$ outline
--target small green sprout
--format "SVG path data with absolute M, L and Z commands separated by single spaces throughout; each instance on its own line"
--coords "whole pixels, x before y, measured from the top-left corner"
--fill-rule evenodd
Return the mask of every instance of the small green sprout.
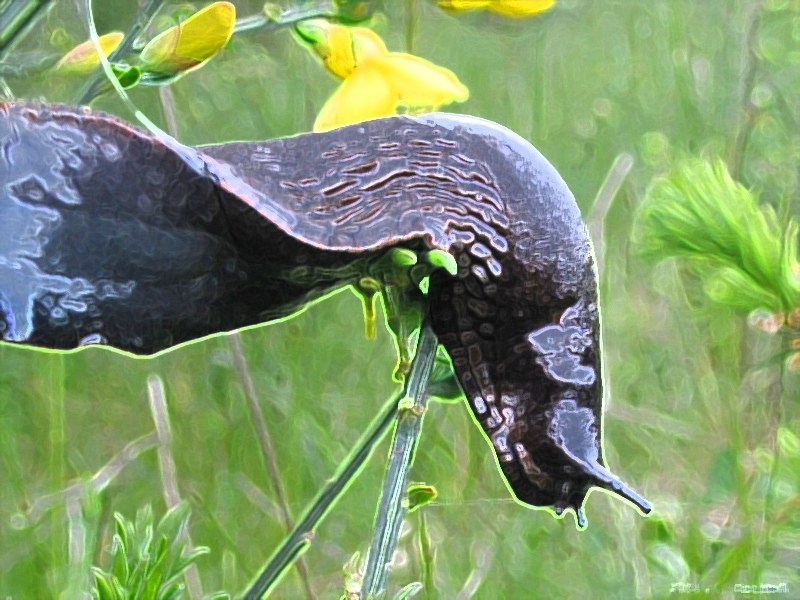
M 112 558 L 110 571 L 94 567 L 95 586 L 92 596 L 98 600 L 175 600 L 182 597 L 184 592 L 183 573 L 201 556 L 209 552 L 208 548 L 202 547 L 188 551 L 185 535 L 188 526 L 190 507 L 183 502 L 170 511 L 155 525 L 152 508 L 148 505 L 138 511 L 135 521 L 129 521 L 119 513 L 115 514 L 115 531 L 111 551 Z

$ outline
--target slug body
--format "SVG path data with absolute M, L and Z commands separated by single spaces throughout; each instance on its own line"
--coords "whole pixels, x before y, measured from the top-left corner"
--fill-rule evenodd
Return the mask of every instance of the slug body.
M 604 468 L 600 442 L 602 395 L 599 312 L 590 242 L 572 195 L 553 167 L 527 142 L 495 124 L 475 118 L 440 114 L 380 119 L 327 132 L 258 143 L 231 143 L 182 151 L 110 117 L 71 107 L 7 104 L 0 106 L 0 326 L 4 341 L 60 349 L 96 342 L 138 354 L 151 354 L 189 340 L 290 315 L 331 289 L 357 283 L 364 265 L 392 247 L 445 250 L 455 258 L 457 275 L 438 270 L 431 276 L 428 295 L 429 316 L 473 412 L 495 450 L 500 469 L 518 500 L 532 506 L 575 510 L 579 525 L 585 523 L 581 506 L 593 485 L 620 494 L 648 513 L 649 505 Z

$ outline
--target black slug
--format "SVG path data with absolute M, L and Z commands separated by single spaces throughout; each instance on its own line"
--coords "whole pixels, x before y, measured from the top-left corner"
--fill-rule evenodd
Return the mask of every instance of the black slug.
M 141 355 L 152 354 L 189 340 L 287 316 L 333 288 L 355 284 L 363 274 L 362 265 L 393 247 L 443 250 L 456 259 L 456 276 L 439 269 L 431 276 L 428 295 L 429 317 L 441 344 L 446 348 L 471 409 L 494 448 L 500 468 L 517 499 L 527 505 L 575 510 L 580 527 L 584 525 L 583 502 L 590 487 L 597 486 L 623 496 L 647 514 L 650 505 L 604 468 L 601 447 L 602 390 L 599 312 L 591 246 L 574 198 L 554 168 L 526 141 L 498 125 L 471 117 L 440 114 L 379 119 L 331 131 L 259 143 L 229 143 L 184 151 L 108 116 L 72 107 L 12 103 L 0 105 L 0 330 L 4 341 L 56 349 L 99 343 Z

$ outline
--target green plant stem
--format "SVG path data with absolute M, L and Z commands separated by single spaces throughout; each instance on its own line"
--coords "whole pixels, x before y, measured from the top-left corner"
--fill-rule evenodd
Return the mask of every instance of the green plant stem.
M 423 586 L 425 598 L 435 598 L 434 571 L 435 551 L 432 546 L 428 531 L 426 519 L 424 510 L 418 510 L 419 526 L 419 548 L 420 560 L 422 564 L 423 580 Z
M 353 479 L 357 476 L 375 447 L 382 439 L 391 423 L 399 415 L 398 421 L 415 408 L 403 409 L 404 400 L 411 398 L 422 398 L 423 407 L 427 382 L 436 355 L 437 339 L 430 326 L 424 325 L 421 331 L 418 349 L 402 391 L 387 404 L 359 443 L 340 467 L 336 475 L 317 495 L 303 516 L 277 549 L 256 579 L 242 595 L 242 600 L 258 600 L 271 590 L 292 564 L 308 548 L 310 535 L 334 505 Z
M 772 461 L 765 495 L 761 526 L 761 532 L 762 538 L 760 548 L 758 548 L 758 560 L 754 561 L 755 566 L 751 574 L 751 581 L 759 581 L 770 558 L 772 551 L 772 524 L 774 523 L 775 485 L 781 461 L 781 447 L 779 435 L 781 428 L 786 420 L 786 406 L 791 393 L 787 393 L 787 389 L 793 387 L 791 384 L 787 385 L 787 364 L 785 358 L 787 352 L 781 352 L 781 365 L 779 379 L 778 401 L 775 403 L 774 446 Z M 788 337 L 782 340 L 782 349 L 787 349 Z
M 169 86 L 159 86 L 159 97 L 167 131 L 172 138 L 179 139 L 176 112 L 174 106 L 174 99 L 171 87 Z
M 238 332 L 232 332 L 229 337 L 235 367 L 244 391 L 253 424 L 255 428 L 264 459 L 281 512 L 283 523 L 288 533 L 292 530 L 293 520 L 283 485 L 271 438 L 266 428 L 266 421 L 257 399 L 254 386 L 247 363 L 240 337 Z M 168 132 L 174 138 L 178 138 L 177 120 L 173 97 L 169 86 L 161 86 L 158 91 Z M 304 589 L 304 593 L 307 600 L 314 600 L 316 597 L 311 586 L 308 569 L 302 557 L 298 558 L 296 567 Z
M 40 19 L 54 3 L 54 0 L 12 0 L 10 4 L 0 7 L 0 60 L 9 51 L 18 40 L 22 38 L 39 17 Z
M 181 502 L 178 486 L 176 465 L 171 450 L 172 438 L 165 392 L 163 383 L 157 375 L 149 375 L 147 382 L 149 401 L 158 440 L 157 452 L 162 479 L 165 503 L 168 510 L 175 509 Z M 184 572 L 188 594 L 191 600 L 200 600 L 203 596 L 199 574 L 196 565 L 192 564 Z M 179 539 L 185 542 L 186 552 L 190 553 L 193 549 L 193 544 L 187 528 L 180 531 Z
M 755 0 L 747 6 L 747 21 L 743 47 L 745 55 L 743 61 L 744 65 L 743 69 L 740 101 L 741 107 L 741 116 L 734 136 L 731 141 L 727 159 L 730 173 L 734 179 L 743 181 L 742 174 L 746 149 L 755 124 L 758 109 L 752 104 L 751 97 L 760 63 L 757 36 L 764 9 L 764 0 Z
M 615 158 L 595 198 L 587 221 L 587 225 L 594 250 L 596 268 L 598 275 L 598 283 L 602 282 L 605 269 L 605 221 L 612 203 L 632 168 L 634 163 L 634 158 L 629 152 L 623 152 Z
M 405 52 L 412 54 L 414 53 L 414 49 L 416 36 L 418 15 L 418 8 L 416 0 L 406 0 L 405 19 Z
M 326 0 L 309 6 L 292 8 L 282 12 L 277 17 L 271 18 L 265 15 L 256 15 L 237 20 L 234 30 L 234 34 L 241 33 L 250 33 L 260 31 L 272 31 L 287 27 L 308 19 L 333 17 L 337 15 L 338 11 L 334 3 L 330 0 Z
M 50 448 L 49 465 L 50 483 L 51 489 L 56 490 L 64 486 L 65 474 L 65 369 L 63 355 L 51 355 L 48 359 L 48 364 L 44 375 L 49 397 L 49 434 Z M 51 518 L 51 565 L 61 567 L 64 563 L 66 543 L 64 533 L 64 514 L 59 511 L 53 511 Z M 59 589 L 64 582 L 60 576 L 53 581 L 55 589 Z M 65 510 L 67 505 L 65 500 Z
M 138 12 L 135 20 L 126 32 L 122 41 L 108 57 L 108 62 L 113 64 L 118 61 L 132 50 L 135 41 L 143 32 L 164 2 L 164 0 L 148 0 Z M 103 87 L 105 74 L 102 68 L 98 66 L 87 79 L 77 97 L 77 104 L 89 104 L 104 91 Z
M 390 456 L 375 522 L 365 573 L 362 591 L 367 599 L 376 596 L 384 591 L 390 563 L 396 547 L 402 522 L 407 510 L 407 500 L 406 493 L 409 469 L 412 465 L 427 401 L 426 388 L 436 355 L 437 337 L 428 323 L 424 322 L 421 328 L 416 354 L 406 383 L 404 397 L 399 403 L 397 419 Z
M 235 368 L 239 377 L 246 399 L 252 423 L 256 431 L 265 465 L 279 506 L 282 522 L 288 534 L 294 526 L 294 520 L 292 516 L 271 437 L 266 426 L 266 420 L 260 406 L 247 362 L 239 333 L 234 331 L 229 337 Z M 316 597 L 311 586 L 308 568 L 303 558 L 299 557 L 296 564 L 296 568 L 304 590 L 304 594 L 307 599 L 312 600 Z
M 315 18 L 328 18 L 336 16 L 338 10 L 331 0 L 326 0 L 310 6 L 288 9 L 276 17 L 272 18 L 262 14 L 252 16 L 237 20 L 234 29 L 233 34 L 248 33 L 260 31 L 272 31 L 291 26 L 302 21 Z M 121 43 L 108 57 L 108 62 L 113 64 L 131 52 L 135 41 L 143 32 L 165 0 L 148 0 L 140 9 L 134 22 L 126 33 Z M 109 90 L 104 82 L 104 74 L 102 69 L 98 67 L 87 79 L 78 95 L 77 104 L 89 104 L 99 96 Z
M 128 444 L 93 475 L 86 479 L 75 482 L 60 490 L 37 498 L 31 502 L 25 516 L 30 524 L 36 524 L 45 513 L 61 503 L 68 503 L 76 498 L 88 497 L 93 494 L 100 494 L 120 473 L 126 466 L 135 460 L 144 452 L 158 445 L 158 439 L 156 433 L 152 432 Z
M 368 431 L 347 459 L 343 462 L 334 478 L 319 492 L 303 516 L 273 554 L 267 564 L 252 584 L 242 595 L 242 600 L 257 600 L 263 597 L 278 581 L 295 560 L 309 545 L 308 537 L 320 523 L 364 465 L 375 447 L 383 438 L 395 415 L 397 404 L 402 395 L 392 399 L 383 409 Z

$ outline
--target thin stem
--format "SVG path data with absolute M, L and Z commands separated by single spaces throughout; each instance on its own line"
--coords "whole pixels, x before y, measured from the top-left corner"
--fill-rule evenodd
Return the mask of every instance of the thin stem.
M 435 358 L 438 340 L 430 325 L 426 321 L 421 328 L 417 350 L 405 388 L 405 395 L 399 404 L 394 436 L 368 557 L 362 591 L 367 598 L 379 595 L 385 588 L 390 563 L 396 548 L 402 522 L 407 510 L 407 500 L 406 493 L 409 470 L 412 464 L 428 399 L 426 392 L 427 384 Z
M 435 551 L 432 546 L 428 531 L 426 519 L 424 510 L 417 510 L 419 521 L 419 539 L 418 537 L 420 560 L 422 564 L 423 580 L 423 586 L 425 598 L 435 598 L 434 571 Z
M 61 502 L 67 503 L 73 499 L 100 492 L 129 464 L 135 460 L 142 453 L 157 445 L 158 439 L 156 433 L 152 432 L 128 444 L 93 475 L 87 480 L 81 480 L 73 483 L 61 490 L 36 498 L 31 504 L 25 515 L 29 523 L 34 524 L 49 510 Z
M 167 131 L 173 138 L 178 139 L 178 129 L 176 113 L 174 106 L 174 97 L 171 88 L 168 86 L 161 86 L 159 89 L 159 98 L 162 106 L 162 110 L 166 126 Z
M 328 18 L 336 16 L 338 12 L 334 2 L 326 0 L 309 6 L 289 9 L 274 17 L 270 17 L 264 14 L 256 15 L 237 20 L 234 30 L 234 34 L 241 33 L 250 33 L 260 31 L 272 31 L 287 27 L 308 19 L 321 18 Z
M 113 63 L 117 62 L 132 50 L 135 41 L 142 33 L 164 2 L 164 0 L 148 0 L 138 12 L 134 22 L 125 33 L 124 38 L 116 48 L 108 57 L 108 62 Z M 98 66 L 87 79 L 78 96 L 77 104 L 89 104 L 101 93 L 105 75 L 103 70 Z
M 331 0 L 326 0 L 307 7 L 289 9 L 274 17 L 270 17 L 264 14 L 255 15 L 237 20 L 233 32 L 235 34 L 277 30 L 294 25 L 302 21 L 315 18 L 331 18 L 338 14 L 336 6 Z M 143 32 L 165 0 L 148 0 L 141 8 L 134 23 L 125 34 L 121 43 L 108 57 L 108 63 L 115 63 L 132 51 L 135 41 Z M 90 75 L 79 93 L 77 104 L 89 104 L 100 95 L 108 91 L 103 79 L 104 75 L 103 70 L 98 68 Z
M 181 502 L 178 488 L 175 462 L 171 450 L 171 432 L 163 382 L 157 375 L 150 375 L 147 381 L 149 402 L 159 444 L 157 450 L 162 479 L 165 503 L 169 511 L 174 508 Z M 196 565 L 190 565 L 185 572 L 185 576 L 189 597 L 193 600 L 198 600 L 203 597 L 202 589 L 198 571 Z M 183 529 L 180 534 L 180 539 L 186 542 L 186 553 L 192 552 L 193 545 L 187 529 Z
M 0 12 L 0 59 L 8 53 L 16 42 L 30 29 L 37 19 L 42 17 L 54 2 L 54 0 L 12 0 L 10 5 L 4 6 Z
M 605 267 L 605 234 L 604 229 L 606 217 L 611 206 L 613 200 L 621 187 L 634 164 L 633 156 L 629 153 L 623 152 L 616 157 L 609 171 L 594 200 L 587 224 L 594 251 L 596 268 L 598 273 L 598 281 L 602 283 L 602 278 Z
M 757 35 L 763 12 L 764 0 L 755 0 L 749 6 L 747 26 L 743 46 L 745 55 L 743 69 L 740 101 L 741 105 L 741 114 L 739 123 L 728 153 L 728 164 L 730 173 L 734 179 L 741 180 L 745 154 L 749 139 L 755 124 L 757 109 L 752 103 L 751 98 L 760 62 L 757 46 Z
M 44 375 L 47 386 L 47 392 L 49 396 L 49 438 L 50 444 L 49 469 L 51 490 L 62 488 L 65 478 L 65 372 L 63 355 L 51 355 Z M 63 515 L 55 510 L 51 516 L 52 533 L 51 544 L 51 564 L 60 566 L 63 562 L 65 543 L 63 535 Z M 62 583 L 60 579 L 54 580 L 56 588 L 60 587 Z
M 759 559 L 756 563 L 755 572 L 751 574 L 759 581 L 772 552 L 772 527 L 775 498 L 775 484 L 780 466 L 781 454 L 780 431 L 785 421 L 785 409 L 786 403 L 791 394 L 786 391 L 792 386 L 787 384 L 787 363 L 784 357 L 786 353 L 781 352 L 782 357 L 777 394 L 778 398 L 776 405 L 774 447 L 772 460 L 765 497 L 761 524 L 763 539 L 759 553 Z M 788 340 L 784 339 L 782 343 L 782 348 L 786 347 Z
M 173 95 L 171 86 L 159 86 L 158 94 L 167 131 L 172 138 L 179 139 L 178 127 Z M 152 34 L 152 27 L 146 26 L 144 32 L 149 35 Z M 141 11 L 146 0 L 138 0 L 139 4 L 139 8 Z
M 406 28 L 405 31 L 405 52 L 410 54 L 414 53 L 417 25 L 417 13 L 418 9 L 416 0 L 406 0 L 405 21 Z
M 301 519 L 273 554 L 265 567 L 242 596 L 242 600 L 257 600 L 263 597 L 280 579 L 293 562 L 308 547 L 308 538 L 363 467 L 375 447 L 382 439 L 395 416 L 397 403 L 404 395 L 399 395 L 386 404 L 379 416 L 348 458 L 344 462 L 335 476 L 317 495 Z
M 244 352 L 239 332 L 232 332 L 229 337 L 235 367 L 244 391 L 253 426 L 255 427 L 265 465 L 267 469 L 279 507 L 282 521 L 287 532 L 291 532 L 294 522 L 289 506 L 273 444 L 266 426 L 266 420 L 260 406 Z M 315 595 L 311 586 L 308 569 L 304 560 L 301 556 L 297 562 L 296 567 L 303 586 L 306 598 L 313 599 Z

